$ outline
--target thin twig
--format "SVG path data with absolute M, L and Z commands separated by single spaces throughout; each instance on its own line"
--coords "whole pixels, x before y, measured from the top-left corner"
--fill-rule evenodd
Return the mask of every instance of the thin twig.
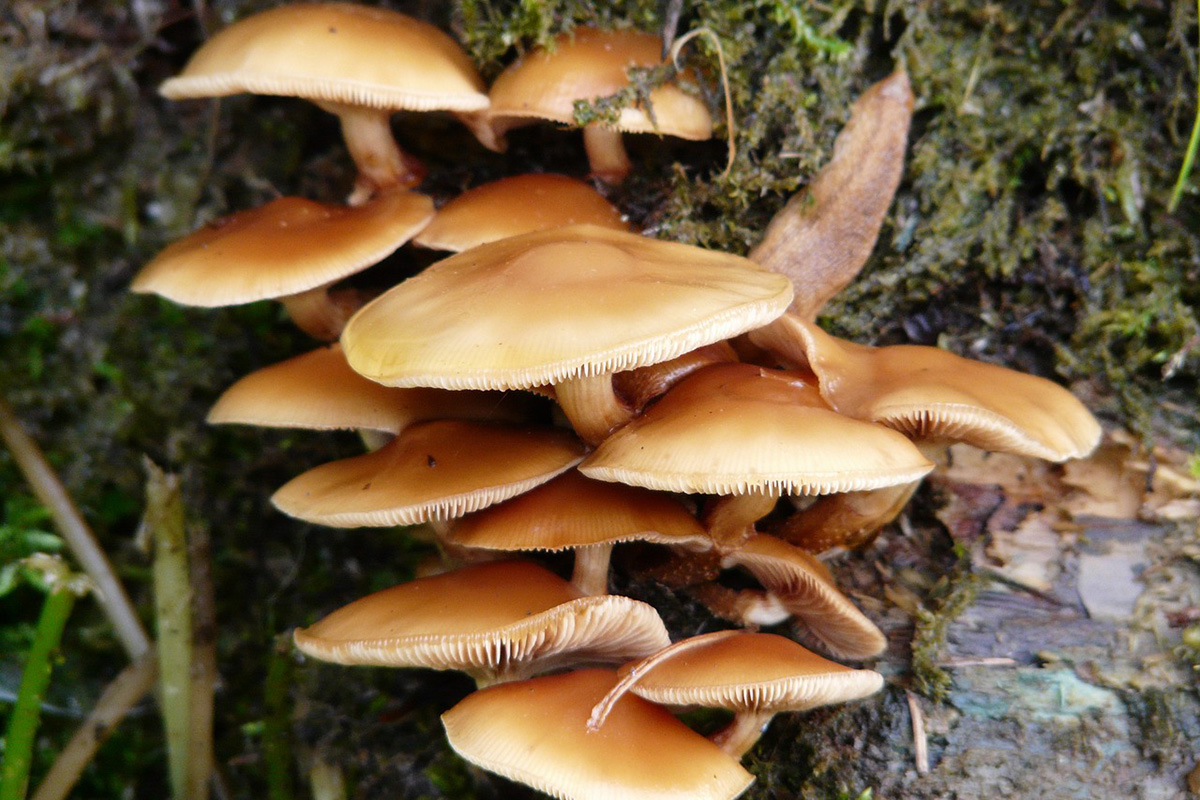
M 736 145 L 735 141 L 736 129 L 733 111 L 732 99 L 722 45 L 719 38 L 714 32 L 707 28 L 700 28 L 689 32 L 675 41 L 670 50 L 670 57 L 675 68 L 679 69 L 678 58 L 682 47 L 689 41 L 699 35 L 704 35 L 710 38 L 716 48 L 724 95 L 727 127 L 728 154 L 726 167 L 718 176 L 724 178 L 731 172 L 736 154 Z
M 31 800 L 65 800 L 98 749 L 133 707 L 152 690 L 157 673 L 157 661 L 154 652 L 148 652 L 138 660 L 128 665 L 104 690 L 90 713 L 61 752 L 33 795 Z
M 924 716 L 915 693 L 910 690 L 905 690 L 911 721 L 914 744 L 916 769 L 919 775 L 927 775 L 930 770 L 927 745 L 927 740 L 924 722 Z
M 1200 82 L 1198 82 L 1197 91 L 1197 109 L 1184 160 L 1172 192 L 1168 206 L 1168 211 L 1174 213 L 1182 197 L 1186 182 L 1191 172 L 1197 152 L 1200 147 Z M 1200 0 L 1197 0 L 1197 13 L 1198 25 L 1200 25 Z
M 214 690 L 217 674 L 216 640 L 217 630 L 213 580 L 211 572 L 210 539 L 207 527 L 201 524 L 189 528 L 189 561 L 193 617 L 193 650 L 190 694 L 191 716 L 189 759 L 191 770 L 191 785 L 188 797 L 203 799 L 208 796 L 208 785 L 213 774 L 213 734 Z
M 148 651 L 150 642 L 129 598 L 93 533 L 76 507 L 35 441 L 25 432 L 11 407 L 0 397 L 0 435 L 39 500 L 49 511 L 77 561 L 96 587 L 96 597 L 113 626 L 116 634 L 131 659 L 136 660 Z

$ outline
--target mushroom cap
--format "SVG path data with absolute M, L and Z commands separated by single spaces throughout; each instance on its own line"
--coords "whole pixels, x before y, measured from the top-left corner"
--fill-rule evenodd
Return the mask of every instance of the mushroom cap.
M 886 636 L 838 590 L 833 577 L 823 563 L 810 554 L 771 536 L 757 535 L 752 537 L 739 549 L 728 555 L 723 562 L 724 567 L 740 566 L 748 570 L 790 612 L 804 623 L 812 634 L 836 656 L 850 658 L 871 658 L 883 652 L 887 645 Z
M 515 389 L 618 371 L 664 361 L 701 346 L 753 328 L 777 316 L 790 301 L 791 283 L 739 257 L 589 225 L 573 225 L 496 241 L 444 259 L 373 300 L 348 321 L 341 340 L 352 368 L 371 379 L 392 386 L 432 386 L 454 389 Z
M 455 198 L 439 209 L 431 222 L 413 240 L 414 244 L 434 249 L 459 252 L 499 239 L 572 224 L 592 224 L 623 231 L 631 229 L 618 210 L 606 198 L 585 182 L 564 176 L 551 174 L 530 174 L 506 178 L 473 188 Z
M 718 707 L 740 712 L 748 711 L 771 713 L 800 710 L 858 699 L 874 693 L 882 687 L 883 677 L 873 670 L 853 669 L 821 657 L 786 637 L 764 633 L 744 633 L 693 647 L 655 665 L 633 684 L 631 691 L 648 700 L 664 705 Z M 627 665 L 618 672 L 625 675 L 633 665 Z
M 333 206 L 296 197 L 281 197 L 259 208 L 242 211 L 215 221 L 167 247 L 140 271 L 130 286 L 133 292 L 154 293 L 185 305 L 211 307 L 234 305 L 300 293 L 352 275 L 384 259 L 424 227 L 433 216 L 432 199 L 414 192 L 392 191 L 380 193 L 360 207 Z
M 1072 393 L 1049 380 L 991 364 L 967 359 L 937 348 L 911 345 L 871 347 L 839 339 L 790 313 L 751 336 L 756 342 L 792 361 L 807 363 L 817 376 L 822 396 L 840 413 L 890 426 L 915 438 L 959 441 L 989 450 L 1036 457 L 1057 462 L 1086 456 L 1098 445 L 1102 431 L 1094 417 Z
M 519 409 L 509 402 L 509 395 L 487 392 L 455 392 L 425 388 L 395 389 L 370 381 L 351 370 L 339 345 L 333 344 L 260 369 L 238 380 L 221 395 L 208 414 L 207 421 L 213 424 L 238 424 L 318 430 L 363 429 L 398 433 L 412 423 L 440 418 L 517 421 Z
M 589 480 L 575 471 L 570 471 L 531 491 L 500 504 L 467 516 L 457 522 L 447 536 L 449 542 L 467 547 L 498 550 L 559 550 L 637 540 L 703 549 L 712 544 L 698 521 L 670 496 L 624 485 Z
M 441 420 L 412 425 L 392 441 L 371 453 L 324 464 L 291 480 L 272 495 L 272 503 L 286 515 L 333 527 L 412 525 L 435 519 L 454 518 L 523 493 L 574 466 L 582 458 L 583 445 L 569 433 L 561 430 L 514 428 L 469 421 Z
M 934 467 L 906 437 L 879 425 L 857 421 L 833 412 L 821 399 L 809 374 L 777 371 L 735 362 L 704 367 L 685 378 L 642 415 L 604 440 L 579 469 L 588 477 L 660 490 L 727 495 L 760 492 L 813 495 L 873 488 L 914 481 Z
M 449 573 L 419 579 L 372 594 L 344 606 L 308 628 L 295 630 L 296 647 L 312 657 L 341 664 L 462 670 L 486 680 L 519 678 L 571 663 L 615 662 L 643 657 L 668 644 L 670 639 L 655 609 L 644 603 L 620 596 L 582 597 L 571 584 L 534 563 L 511 561 L 472 565 Z
M 608 670 L 585 670 L 492 687 L 472 694 L 442 716 L 451 748 L 471 763 L 556 797 L 571 800 L 727 800 L 740 795 L 753 781 L 753 777 L 735 760 L 660 707 L 628 693 L 618 701 L 603 728 L 589 733 L 587 723 L 591 709 L 617 682 L 616 674 Z
M 629 80 L 626 70 L 630 67 L 653 67 L 662 64 L 661 39 L 654 34 L 630 30 L 601 30 L 590 28 L 578 28 L 557 37 L 552 48 L 534 50 L 521 57 L 496 78 L 489 93 L 491 104 L 488 115 L 498 136 L 512 128 L 540 119 L 575 126 L 574 104 L 576 100 L 592 100 L 611 95 L 628 87 Z M 653 90 L 648 97 L 653 116 L 644 108 L 637 106 L 622 108 L 615 123 L 603 125 L 623 132 L 660 133 L 691 140 L 705 140 L 712 136 L 712 118 L 703 102 L 674 85 L 666 84 Z
M 217 33 L 193 55 L 181 74 L 164 82 L 159 92 L 170 99 L 224 96 L 247 92 L 386 109 L 474 111 L 488 107 L 484 83 L 467 55 L 455 41 L 432 25 L 391 10 L 347 3 L 296 3 L 249 16 Z

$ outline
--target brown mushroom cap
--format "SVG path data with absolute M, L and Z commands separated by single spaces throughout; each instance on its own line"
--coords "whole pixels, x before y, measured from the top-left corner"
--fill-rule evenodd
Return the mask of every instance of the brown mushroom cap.
M 653 702 L 666 705 L 719 707 L 735 711 L 795 711 L 862 698 L 882 688 L 882 676 L 872 670 L 851 668 L 823 658 L 784 636 L 762 633 L 743 633 L 735 636 L 713 640 L 656 664 L 633 684 L 631 691 Z M 627 665 L 618 672 L 624 676 L 633 665 Z
M 790 313 L 750 337 L 793 363 L 806 363 L 817 376 L 822 395 L 840 414 L 884 424 L 917 438 L 961 441 L 985 449 L 1036 457 L 1058 462 L 1087 455 L 1098 445 L 1102 430 L 1093 416 L 1071 393 L 1051 381 L 991 364 L 966 359 L 936 348 L 910 345 L 871 347 L 837 339 Z
M 850 658 L 868 658 L 878 655 L 886 648 L 887 640 L 881 631 L 837 589 L 834 579 L 825 565 L 808 553 L 770 536 L 758 535 L 751 538 L 738 550 L 725 557 L 723 565 L 727 567 L 740 566 L 748 570 L 789 611 L 804 623 L 812 634 L 835 656 Z
M 571 224 L 592 224 L 628 232 L 630 225 L 622 219 L 620 213 L 606 198 L 585 182 L 564 176 L 551 174 L 531 174 L 510 177 L 473 188 L 450 201 L 438 211 L 433 220 L 413 240 L 414 244 L 434 249 L 459 252 L 499 239 Z
M 664 361 L 708 343 L 729 337 L 775 317 L 790 300 L 791 287 L 785 278 L 762 271 L 743 258 L 588 225 L 576 225 L 496 241 L 442 260 L 368 304 L 349 321 L 341 339 L 352 368 L 371 379 L 392 386 L 434 386 L 444 388 L 525 388 L 581 376 L 604 374 Z
M 910 482 L 926 474 L 933 466 L 905 437 L 881 426 L 861 422 L 836 414 L 820 399 L 809 374 L 774 371 L 746 364 L 719 364 L 701 368 L 679 383 L 645 414 L 603 441 L 579 469 L 589 477 L 661 490 L 727 495 L 757 492 L 816 495 Z
M 299 97 L 312 100 L 389 109 L 476 111 L 488 106 L 485 88 L 472 62 L 455 41 L 432 25 L 390 10 L 348 3 L 298 3 L 275 8 L 246 18 L 216 34 L 191 57 L 182 74 L 163 83 L 160 92 L 170 99 L 222 96 L 245 92 Z
M 167 247 L 139 272 L 130 287 L 134 292 L 155 293 L 182 304 L 206 307 L 226 306 L 293 295 L 350 276 L 384 259 L 418 232 L 434 216 L 431 198 L 412 192 L 392 191 L 379 194 L 365 205 L 355 208 L 325 204 L 294 197 L 282 197 L 256 209 L 242 211 L 216 221 Z
M 518 679 L 567 664 L 613 662 L 643 657 L 670 642 L 658 613 L 647 604 L 620 596 L 583 597 L 567 582 L 539 566 L 524 562 L 510 561 L 473 565 L 445 574 L 423 578 L 363 597 L 293 635 L 298 648 L 312 657 L 341 664 L 463 670 L 485 683 Z
M 523 493 L 576 465 L 583 455 L 583 447 L 568 431 L 512 428 L 476 422 L 443 420 L 412 425 L 390 443 L 373 452 L 319 466 L 289 481 L 272 496 L 272 503 L 285 514 L 319 524 L 339 527 L 408 525 L 457 517 Z
M 552 48 L 531 51 L 506 69 L 494 82 L 490 91 L 491 106 L 488 114 L 498 135 L 514 127 L 539 119 L 575 125 L 574 104 L 576 100 L 592 100 L 613 94 L 629 86 L 628 67 L 653 67 L 662 63 L 660 38 L 654 34 L 635 31 L 605 31 L 588 28 L 578 28 L 557 38 Z M 693 140 L 709 139 L 712 134 L 712 119 L 703 102 L 669 83 L 650 92 L 649 102 L 653 116 L 644 108 L 635 106 L 622 109 L 616 122 L 605 126 L 624 132 L 656 132 Z
M 400 389 L 385 387 L 366 379 L 351 370 L 338 344 L 309 352 L 258 370 L 238 380 L 221 395 L 208 414 L 207 421 L 213 424 L 244 424 L 273 427 L 291 427 L 315 430 L 362 429 L 398 433 L 412 423 L 439 418 L 517 421 L 518 410 L 505 394 L 485 392 L 454 392 L 424 388 Z
M 631 695 L 622 696 L 602 729 L 589 733 L 586 722 L 592 707 L 616 684 L 616 674 L 607 670 L 588 670 L 495 686 L 472 694 L 442 716 L 450 745 L 465 759 L 485 769 L 515 780 L 558 798 L 570 800 L 727 800 L 744 792 L 754 779 L 738 762 L 658 706 Z

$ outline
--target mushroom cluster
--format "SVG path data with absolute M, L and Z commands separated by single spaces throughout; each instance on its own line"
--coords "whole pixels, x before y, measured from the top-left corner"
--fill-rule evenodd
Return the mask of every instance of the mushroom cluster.
M 641 574 L 702 601 L 716 614 L 747 628 L 790 622 L 807 644 L 837 659 L 878 657 L 888 643 L 879 628 L 844 596 L 817 553 L 861 543 L 894 517 L 932 466 L 930 444 L 952 440 L 1059 461 L 1088 453 L 1100 437 L 1098 424 L 1067 391 L 1047 381 L 923 347 L 871 348 L 833 338 L 811 322 L 816 314 L 789 314 L 799 291 L 819 297 L 832 293 L 743 257 L 641 236 L 586 182 L 559 176 L 517 176 L 474 189 L 434 210 L 433 199 L 414 192 L 424 168 L 392 140 L 388 117 L 395 109 L 446 110 L 461 119 L 487 148 L 502 149 L 504 132 L 537 119 L 572 123 L 574 103 L 623 90 L 628 68 L 660 65 L 658 38 L 648 33 L 579 30 L 525 56 L 497 78 L 489 97 L 468 58 L 445 33 L 396 12 L 345 4 L 301 4 L 248 17 L 214 37 L 162 91 L 173 99 L 248 91 L 304 97 L 338 115 L 359 176 L 346 206 L 286 197 L 209 226 L 168 248 L 142 271 L 132 287 L 198 306 L 281 299 L 306 332 L 339 342 L 248 375 L 225 392 L 209 415 L 212 422 L 363 431 L 369 452 L 312 468 L 278 489 L 271 501 L 290 517 L 334 527 L 429 525 L 438 536 L 443 571 L 363 598 L 294 633 L 297 648 L 314 658 L 342 663 L 462 670 L 481 687 L 443 716 L 450 745 L 468 761 L 561 798 L 735 797 L 753 781 L 739 761 L 775 713 L 862 698 L 883 686 L 879 673 L 838 664 L 781 635 L 730 631 L 675 642 L 653 606 L 609 593 L 609 561 L 614 544 L 648 542 L 662 554 Z M 712 122 L 704 105 L 670 80 L 612 121 L 583 130 L 594 179 L 615 182 L 632 168 L 620 144 L 620 131 L 708 137 Z M 455 253 L 369 300 L 334 284 L 409 243 Z M 699 705 L 726 708 L 736 717 L 708 740 L 679 721 L 667 708 Z M 574 550 L 574 573 L 569 581 L 514 553 Z M 720 579 L 736 569 L 755 587 L 734 589 Z

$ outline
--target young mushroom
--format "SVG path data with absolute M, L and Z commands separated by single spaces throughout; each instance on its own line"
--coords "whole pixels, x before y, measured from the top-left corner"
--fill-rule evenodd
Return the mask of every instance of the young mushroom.
M 628 68 L 662 66 L 661 39 L 654 34 L 628 30 L 605 30 L 581 27 L 556 38 L 551 48 L 532 50 L 506 69 L 494 82 L 489 93 L 491 104 L 488 115 L 497 139 L 510 129 L 544 119 L 568 126 L 575 125 L 575 101 L 591 101 L 612 95 L 629 88 Z M 584 125 L 583 134 L 592 176 L 609 183 L 621 183 L 632 168 L 621 139 L 623 133 L 658 133 L 691 140 L 705 140 L 712 136 L 712 119 L 704 103 L 673 84 L 664 84 L 650 91 L 647 102 L 621 108 L 613 122 L 599 121 Z
M 187 306 L 220 307 L 271 299 L 281 302 L 301 329 L 318 339 L 336 339 L 346 320 L 362 303 L 355 292 L 332 295 L 328 289 L 336 282 L 383 260 L 417 233 L 434 217 L 433 201 L 425 195 L 397 190 L 382 193 L 360 207 L 335 206 L 295 197 L 281 197 L 259 208 L 242 211 L 215 221 L 165 248 L 139 272 L 130 286 L 133 292 L 154 293 Z
M 390 115 L 399 110 L 454 112 L 487 147 L 496 147 L 480 113 L 489 105 L 484 85 L 469 57 L 449 36 L 427 23 L 388 9 L 345 3 L 298 3 L 271 9 L 243 19 L 213 36 L 191 58 L 181 74 L 164 82 L 159 91 L 169 99 L 220 97 L 244 92 L 305 98 L 338 116 L 346 144 L 360 174 L 350 204 L 359 204 L 381 189 L 419 184 L 425 168 L 399 148 L 390 129 Z
M 333 612 L 310 627 L 295 630 L 294 639 L 299 650 L 320 660 L 349 665 L 412 667 L 465 671 L 481 686 L 522 679 L 569 665 L 611 663 L 643 657 L 670 642 L 658 613 L 649 605 L 621 596 L 582 596 L 569 583 L 539 566 L 517 560 L 468 566 L 449 573 L 419 579 L 369 595 Z
M 589 225 L 572 225 L 491 242 L 440 261 L 377 298 L 349 321 L 341 339 L 351 367 L 366 377 L 390 386 L 431 386 L 454 389 L 521 389 L 552 383 L 560 404 L 580 436 L 595 443 L 629 420 L 634 412 L 613 393 L 612 373 L 669 360 L 691 350 L 759 326 L 777 316 L 792 298 L 789 282 L 738 257 Z

